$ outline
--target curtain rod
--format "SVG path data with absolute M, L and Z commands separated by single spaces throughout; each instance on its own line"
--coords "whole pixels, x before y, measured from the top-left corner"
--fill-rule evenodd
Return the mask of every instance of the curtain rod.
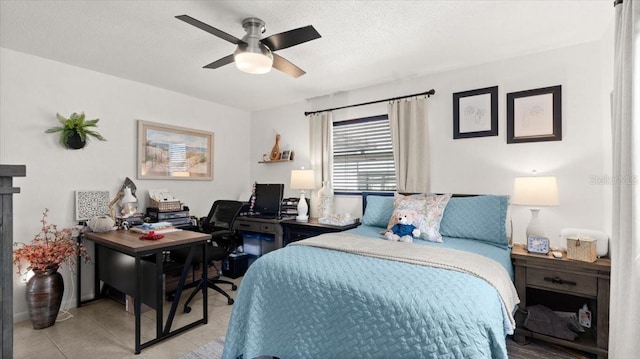
M 312 114 L 342 109 L 360 106 L 373 104 L 378 103 L 403 99 L 411 97 L 416 97 L 426 95 L 429 97 L 435 94 L 435 90 L 431 88 L 431 90 L 421 93 L 391 98 L 363 103 L 356 104 L 339 107 L 322 110 L 314 111 L 304 112 L 305 116 Z

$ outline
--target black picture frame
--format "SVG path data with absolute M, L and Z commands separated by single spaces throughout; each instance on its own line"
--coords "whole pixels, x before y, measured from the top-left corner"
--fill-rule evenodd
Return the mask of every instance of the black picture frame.
M 453 93 L 453 138 L 457 139 L 492 136 L 498 136 L 498 86 L 494 86 L 485 88 Z
M 562 136 L 561 85 L 554 86 L 510 93 L 507 94 L 507 143 L 520 143 L 550 141 L 562 141 Z

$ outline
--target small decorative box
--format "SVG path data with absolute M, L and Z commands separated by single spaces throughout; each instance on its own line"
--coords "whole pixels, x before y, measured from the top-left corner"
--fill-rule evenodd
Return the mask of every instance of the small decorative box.
M 596 255 L 596 240 L 591 238 L 585 237 L 567 237 L 567 258 L 570 259 L 583 261 L 590 262 L 595 262 L 597 258 Z
M 180 202 L 181 201 L 167 201 L 159 202 L 153 199 L 150 199 L 150 202 L 149 207 L 153 208 L 157 208 L 159 212 L 161 212 L 180 211 L 182 208 Z

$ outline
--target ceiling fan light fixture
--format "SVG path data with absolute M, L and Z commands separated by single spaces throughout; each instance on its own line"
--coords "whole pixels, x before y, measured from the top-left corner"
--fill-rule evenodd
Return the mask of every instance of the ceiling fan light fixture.
M 234 55 L 234 60 L 237 68 L 244 72 L 252 74 L 263 74 L 267 73 L 271 70 L 273 63 L 273 56 L 270 49 L 259 41 L 251 32 L 243 38 L 243 42 L 239 43 Z

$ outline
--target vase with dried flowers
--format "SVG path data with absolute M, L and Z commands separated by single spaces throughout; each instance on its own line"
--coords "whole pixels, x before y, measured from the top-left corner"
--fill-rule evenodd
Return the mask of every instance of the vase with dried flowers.
M 13 251 L 13 262 L 18 268 L 18 274 L 26 274 L 29 270 L 33 270 L 34 275 L 28 280 L 26 288 L 26 299 L 30 318 L 34 329 L 42 329 L 55 324 L 64 291 L 64 281 L 57 269 L 62 265 L 68 265 L 73 271 L 73 265 L 79 257 L 87 263 L 90 259 L 85 248 L 72 237 L 71 229 L 58 229 L 57 225 L 48 223 L 46 219 L 49 209 L 44 210 L 41 222 L 42 226 L 39 232 L 30 243 L 15 243 L 14 246 L 20 246 Z M 24 261 L 29 264 L 24 267 Z

